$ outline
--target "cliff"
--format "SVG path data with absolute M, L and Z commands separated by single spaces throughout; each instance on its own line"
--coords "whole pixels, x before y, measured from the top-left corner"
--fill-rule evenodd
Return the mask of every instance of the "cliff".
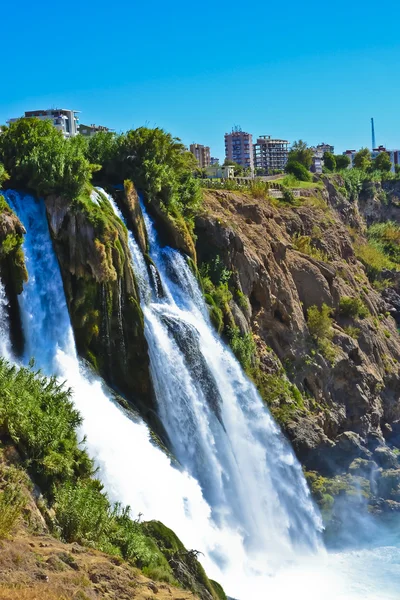
M 5 309 L 8 313 L 10 325 L 10 333 L 16 353 L 22 352 L 23 346 L 21 331 L 20 315 L 17 297 L 22 291 L 23 283 L 26 282 L 28 277 L 22 247 L 23 236 L 25 232 L 24 227 L 15 214 L 10 208 L 2 196 L 0 196 L 0 279 L 4 285 L 7 301 Z
M 373 503 L 389 510 L 400 509 L 400 466 L 397 447 L 400 429 L 400 339 L 392 313 L 394 309 L 368 278 L 364 265 L 356 258 L 355 244 L 365 243 L 366 222 L 371 214 L 371 204 L 377 203 L 366 187 L 355 201 L 347 199 L 341 178 L 331 177 L 302 192 L 303 197 L 291 204 L 274 199 L 256 198 L 243 192 L 205 190 L 203 212 L 196 218 L 197 254 L 201 271 L 214 278 L 208 299 L 212 317 L 218 309 L 222 315 L 221 328 L 240 357 L 245 343 L 250 343 L 251 359 L 246 367 L 264 399 L 290 439 L 297 455 L 306 468 L 328 477 L 355 475 L 365 479 L 368 486 L 373 472 L 377 484 L 367 489 Z M 228 294 L 218 304 L 218 273 L 229 274 Z M 380 207 L 380 218 L 398 218 L 394 199 Z M 343 487 L 356 485 L 356 481 L 347 479 Z M 388 485 L 386 468 L 390 470 L 390 481 Z M 310 476 L 312 485 L 316 480 L 316 474 Z M 232 328 L 237 328 L 233 339 Z
M 152 409 L 152 395 L 149 371 L 149 362 L 137 287 L 130 260 L 126 228 L 115 215 L 106 198 L 93 189 L 72 202 L 62 197 L 50 196 L 45 199 L 50 227 L 63 278 L 64 286 L 78 351 L 82 356 L 86 357 L 106 380 L 137 406 L 150 421 L 149 413 Z

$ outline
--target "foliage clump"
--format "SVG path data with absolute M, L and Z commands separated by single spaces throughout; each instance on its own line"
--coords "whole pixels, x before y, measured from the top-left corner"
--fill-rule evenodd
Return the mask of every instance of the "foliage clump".
M 21 118 L 4 129 L 0 137 L 0 161 L 9 176 L 11 184 L 17 187 L 26 189 L 38 195 L 57 194 L 72 198 L 80 193 L 91 178 L 91 174 L 97 167 L 91 165 L 86 157 L 86 141 L 81 135 L 68 139 L 64 139 L 60 131 L 56 129 L 50 121 L 33 118 Z
M 307 325 L 312 338 L 321 354 L 330 362 L 334 362 L 337 354 L 334 344 L 332 342 L 333 334 L 333 330 L 332 326 L 333 322 L 332 314 L 332 310 L 327 304 L 323 303 L 320 309 L 315 305 L 308 308 L 307 313 Z
M 368 317 L 369 313 L 368 309 L 364 303 L 360 298 L 355 298 L 344 296 L 339 300 L 339 312 L 342 316 L 349 317 L 356 317 L 363 318 Z
M 313 242 L 311 236 L 296 234 L 292 239 L 294 247 L 299 251 L 312 257 L 316 259 L 324 262 L 328 262 L 329 258 L 326 252 L 316 247 Z
M 0 460 L 0 537 L 7 536 L 16 524 L 26 503 L 22 489 L 30 484 L 22 467 L 26 468 L 41 488 L 47 504 L 54 511 L 46 513 L 49 524 L 62 539 L 69 542 L 75 541 L 98 549 L 126 560 L 150 574 L 175 585 L 187 583 L 176 577 L 168 559 L 157 544 L 151 524 L 132 519 L 130 508 L 111 503 L 103 490 L 102 485 L 94 476 L 93 462 L 79 442 L 76 431 L 81 422 L 81 417 L 73 405 L 70 390 L 53 378 L 48 378 L 28 368 L 10 366 L 5 359 L 0 358 L 0 428 L 2 435 L 13 442 L 21 455 L 21 468 L 5 467 Z M 176 536 L 171 532 L 183 550 L 191 559 L 184 564 L 192 569 L 196 582 L 204 583 L 215 600 L 217 595 L 196 558 L 186 551 Z
M 184 146 L 179 139 L 159 128 L 141 127 L 119 135 L 111 133 L 99 132 L 88 140 L 88 156 L 89 160 L 102 166 L 98 176 L 115 183 L 120 183 L 125 180 L 132 180 L 138 190 L 143 193 L 150 202 L 161 203 L 165 210 L 175 216 L 180 215 L 190 221 L 200 206 L 201 198 L 199 183 L 193 174 L 197 164 L 195 158 Z

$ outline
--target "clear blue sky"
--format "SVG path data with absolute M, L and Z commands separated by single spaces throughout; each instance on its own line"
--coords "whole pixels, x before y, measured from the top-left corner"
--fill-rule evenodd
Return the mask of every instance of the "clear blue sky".
M 103 124 L 118 130 L 144 125 L 164 127 L 188 144 L 194 141 L 211 146 L 212 155 L 223 158 L 223 135 L 236 124 L 255 135 L 268 134 L 293 140 L 301 137 L 311 144 L 323 141 L 333 143 L 338 151 L 370 144 L 370 116 L 375 118 L 377 142 L 396 148 L 400 147 L 399 105 L 400 101 L 400 3 L 353 0 L 330 2 L 323 0 L 272 2 L 267 0 L 218 2 L 161 1 L 85 0 L 69 3 L 19 1 L 5 3 L 1 13 L 2 84 L 0 91 L 0 123 L 27 110 L 55 106 L 80 109 L 82 122 Z

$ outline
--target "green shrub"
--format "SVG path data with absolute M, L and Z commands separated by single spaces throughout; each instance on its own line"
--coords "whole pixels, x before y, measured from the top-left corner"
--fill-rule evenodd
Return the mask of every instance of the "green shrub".
M 292 190 L 287 187 L 284 187 L 282 192 L 283 194 L 283 201 L 289 204 L 295 204 L 296 200 L 296 199 Z
M 367 233 L 368 239 L 372 242 L 391 260 L 396 263 L 400 263 L 400 227 L 397 223 L 390 221 L 374 224 L 368 229 Z
M 75 429 L 81 422 L 81 417 L 74 407 L 71 398 L 71 391 L 65 388 L 54 378 L 47 378 L 28 369 L 11 366 L 1 357 L 0 362 L 0 427 L 6 429 L 8 434 L 21 451 L 26 460 L 27 465 L 45 492 L 51 493 L 52 486 L 58 482 L 76 476 L 89 476 L 93 470 L 93 465 L 86 452 L 79 447 Z
M 332 326 L 333 319 L 332 318 L 332 309 L 324 303 L 320 309 L 315 305 L 307 309 L 307 322 L 310 333 L 315 339 L 319 339 L 326 338 L 331 339 L 333 335 Z
M 292 239 L 293 246 L 299 251 L 305 254 L 307 254 L 318 260 L 325 262 L 328 262 L 329 259 L 327 254 L 322 250 L 316 248 L 313 244 L 312 238 L 309 236 L 296 234 Z
M 285 168 L 285 172 L 294 176 L 301 181 L 312 181 L 312 175 L 304 165 L 299 162 L 295 161 L 291 161 L 287 163 Z
M 0 188 L 9 178 L 9 176 L 5 169 L 4 165 L 1 162 L 0 165 Z
M 345 333 L 354 339 L 358 339 L 358 338 L 360 334 L 360 329 L 351 325 L 347 326 L 346 326 L 342 329 L 344 329 Z
M 363 264 L 365 266 L 367 275 L 370 280 L 373 281 L 380 277 L 383 270 L 397 269 L 397 265 L 388 257 L 380 246 L 374 241 L 369 242 L 357 242 L 354 244 L 354 248 L 356 256 Z
M 324 303 L 320 309 L 316 306 L 311 306 L 307 311 L 307 322 L 310 333 L 320 352 L 329 362 L 333 363 L 338 352 L 332 342 L 333 332 L 332 326 L 333 320 L 331 315 L 332 313 L 332 309 Z
M 252 197 L 258 199 L 267 198 L 269 194 L 269 188 L 268 183 L 261 180 L 254 180 L 250 182 L 249 187 L 249 191 Z
M 29 489 L 30 486 L 28 478 L 23 470 L 13 465 L 7 466 L 3 463 L 0 463 L 0 539 L 7 537 L 13 530 L 22 516 L 22 511 L 27 502 L 27 498 L 23 488 Z
M 244 334 L 241 333 L 239 327 L 233 326 L 228 328 L 228 340 L 234 354 L 241 364 L 245 371 L 249 371 L 254 362 L 254 360 L 256 353 L 256 345 L 253 336 L 251 332 Z
M 342 316 L 349 317 L 358 317 L 363 318 L 368 317 L 369 313 L 368 309 L 364 303 L 360 298 L 355 298 L 344 296 L 340 298 L 339 307 L 339 312 Z

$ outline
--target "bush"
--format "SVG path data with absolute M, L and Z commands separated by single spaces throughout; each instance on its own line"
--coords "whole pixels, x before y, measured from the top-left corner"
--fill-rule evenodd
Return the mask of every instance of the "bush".
M 380 245 L 374 241 L 370 242 L 358 242 L 354 244 L 354 248 L 356 256 L 365 266 L 368 278 L 373 281 L 379 277 L 383 270 L 397 269 L 397 265 L 387 256 Z
M 51 494 L 52 486 L 58 482 L 77 476 L 89 476 L 93 471 L 93 465 L 86 452 L 79 447 L 75 428 L 81 424 L 81 417 L 75 409 L 71 400 L 71 391 L 59 384 L 55 378 L 47 378 L 28 369 L 8 365 L 4 359 L 0 359 L 0 427 L 5 429 L 10 437 L 20 450 L 26 460 L 26 463 L 45 493 Z
M 28 478 L 23 470 L 12 465 L 7 467 L 4 463 L 0 463 L 0 539 L 7 537 L 14 529 L 22 515 L 22 511 L 27 502 L 27 498 L 23 490 L 25 488 L 29 488 L 29 482 Z
M 368 316 L 369 312 L 367 308 L 363 302 L 360 298 L 355 298 L 344 296 L 340 299 L 339 306 L 339 312 L 342 316 L 349 317 L 357 317 L 364 318 Z
M 332 309 L 324 303 L 320 309 L 316 306 L 311 306 L 307 311 L 307 322 L 310 333 L 320 352 L 325 358 L 331 362 L 333 362 L 337 353 L 332 341 L 333 333 L 332 325 L 333 321 L 331 314 L 332 314 Z
M 373 224 L 368 230 L 367 233 L 368 239 L 372 242 L 393 262 L 400 263 L 400 226 L 396 223 L 392 221 L 388 221 L 386 222 Z
M 0 188 L 9 178 L 9 176 L 5 169 L 3 164 L 0 163 Z
M 245 371 L 249 371 L 254 362 L 254 358 L 256 353 L 256 346 L 251 332 L 244 334 L 241 333 L 239 327 L 234 326 L 228 328 L 228 340 L 234 354 L 241 364 Z
M 348 169 L 349 166 L 351 162 L 350 158 L 346 155 L 335 155 L 336 166 L 336 170 Z
M 332 329 L 332 324 L 333 320 L 331 315 L 332 313 L 332 309 L 324 303 L 320 309 L 315 305 L 307 309 L 307 322 L 310 333 L 315 339 L 327 338 L 331 338 L 333 334 Z
M 249 186 L 249 191 L 253 198 L 258 199 L 267 198 L 269 194 L 269 188 L 268 183 L 265 182 L 261 180 L 256 180 L 251 182 Z
M 336 167 L 336 157 L 330 152 L 325 152 L 323 157 L 324 161 L 324 166 L 330 171 L 335 171 Z
M 358 339 L 358 338 L 360 334 L 360 329 L 351 325 L 347 326 L 346 326 L 343 328 L 346 334 L 354 339 Z
M 311 173 L 310 173 L 305 166 L 298 162 L 288 162 L 285 168 L 285 172 L 294 176 L 301 181 L 307 181 L 305 182 L 311 181 L 312 177 Z
M 292 238 L 293 245 L 297 250 L 305 254 L 307 254 L 318 260 L 326 262 L 329 260 L 327 255 L 324 251 L 317 248 L 313 245 L 311 237 L 297 234 Z

